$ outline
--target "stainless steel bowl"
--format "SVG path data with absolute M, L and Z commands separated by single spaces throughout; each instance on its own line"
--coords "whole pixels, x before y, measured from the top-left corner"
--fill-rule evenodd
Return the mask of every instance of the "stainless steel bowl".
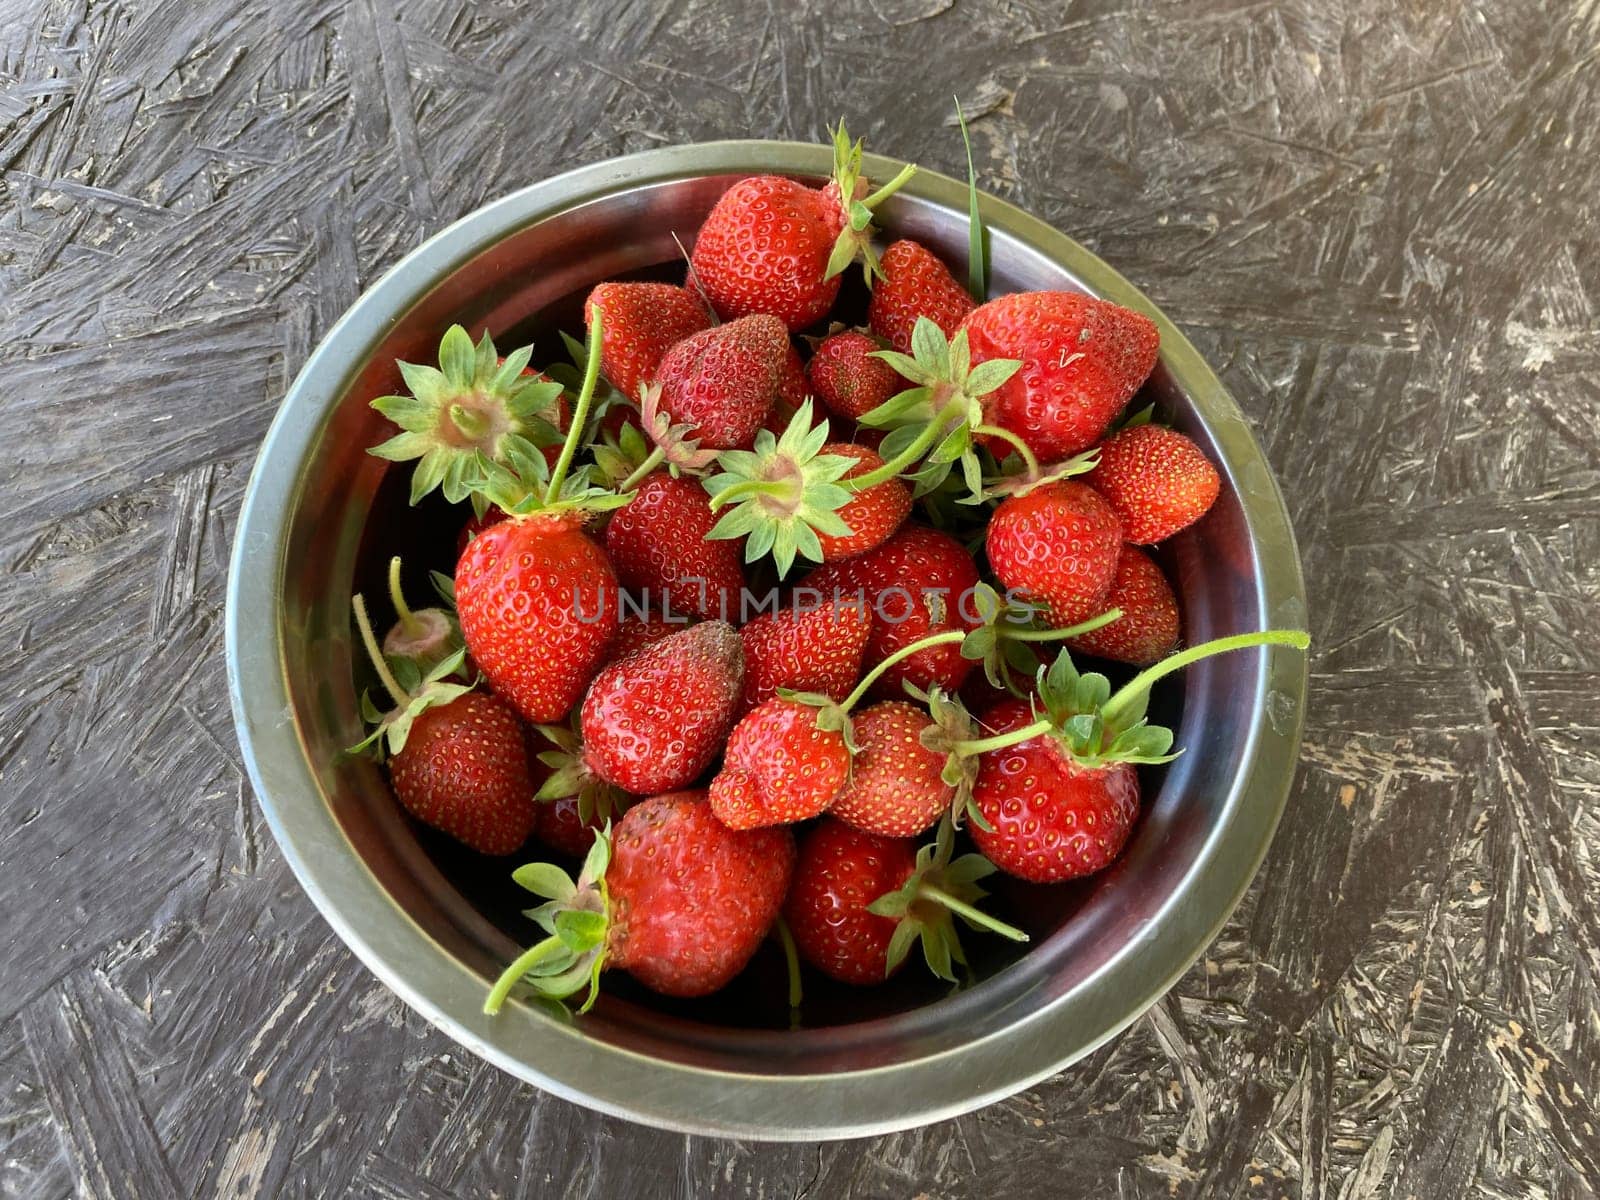
M 653 151 L 578 169 L 485 206 L 425 243 L 373 286 L 331 330 L 300 373 L 268 434 L 248 489 L 234 549 L 227 607 L 228 675 L 239 736 L 265 816 L 302 885 L 340 936 L 379 977 L 461 1045 L 558 1096 L 631 1119 L 687 1132 L 799 1140 L 883 1133 L 962 1113 L 1029 1086 L 1109 1040 L 1173 984 L 1217 933 L 1263 858 L 1286 799 L 1298 750 L 1306 676 L 1305 657 L 1289 650 L 1240 652 L 1195 666 L 1159 699 L 1188 752 L 1154 781 L 1131 845 L 1115 868 L 1074 888 L 1011 887 L 996 898 L 1003 914 L 1035 935 L 1026 953 L 985 947 L 975 987 L 952 995 L 905 977 L 889 988 L 853 993 L 822 988 L 807 1008 L 812 1027 L 791 1032 L 766 996 L 781 995 L 781 967 L 758 959 L 752 981 L 710 1005 L 667 1005 L 617 979 L 591 1014 L 571 1021 L 516 1003 L 492 1020 L 479 1011 L 488 982 L 529 934 L 499 864 L 484 868 L 400 817 L 378 769 L 340 753 L 360 736 L 347 601 L 355 586 L 381 595 L 377 566 L 393 548 L 435 545 L 446 564 L 451 531 L 438 510 L 406 510 L 398 469 L 364 453 L 385 431 L 366 401 L 398 387 L 394 359 L 429 361 L 448 323 L 532 336 L 555 355 L 551 324 L 576 325 L 580 296 L 599 279 L 671 269 L 711 205 L 733 177 L 756 172 L 825 175 L 829 154 L 814 146 L 744 140 Z M 1221 465 L 1225 488 L 1214 510 L 1167 551 L 1192 641 L 1250 629 L 1305 626 L 1304 589 L 1293 535 L 1273 476 L 1239 409 L 1187 340 L 1140 292 L 1080 245 L 1008 204 L 986 198 L 993 290 L 1080 288 L 1147 312 L 1160 324 L 1163 355 L 1146 394 Z M 964 261 L 965 186 L 925 170 L 883 208 L 879 223 Z M 888 179 L 899 164 L 872 158 L 869 175 Z

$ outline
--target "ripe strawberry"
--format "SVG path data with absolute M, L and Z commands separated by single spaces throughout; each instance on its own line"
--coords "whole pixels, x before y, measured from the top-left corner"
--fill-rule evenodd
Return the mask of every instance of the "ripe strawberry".
M 1158 543 L 1194 523 L 1209 510 L 1220 490 L 1220 475 L 1196 444 L 1179 432 L 1159 425 L 1142 424 L 1116 432 L 1100 445 L 1098 464 L 1083 480 L 1103 496 L 1121 520 L 1125 540 L 1141 545 Z
M 869 617 L 859 605 L 848 603 L 836 604 L 798 595 L 786 606 L 774 612 L 761 614 L 740 629 L 745 661 L 745 681 L 741 712 L 746 712 L 775 697 L 779 688 L 823 694 L 835 700 L 843 700 L 861 675 L 861 666 L 869 630 Z
M 539 841 L 558 853 L 577 858 L 584 856 L 593 844 L 595 833 L 604 828 L 608 819 L 601 816 L 598 809 L 592 809 L 586 818 L 577 796 L 570 796 L 535 803 L 536 814 L 534 832 Z
M 850 770 L 850 753 L 841 730 L 821 728 L 817 707 L 795 700 L 775 698 L 759 705 L 740 720 L 729 736 L 723 766 L 710 785 L 710 804 L 716 815 L 729 828 L 739 830 L 798 822 L 818 815 L 827 809 L 845 782 Z
M 829 809 L 832 816 L 852 827 L 887 837 L 912 837 L 931 827 L 943 812 L 950 810 L 955 787 L 943 778 L 948 755 L 928 748 L 923 741 L 924 734 L 936 728 L 925 710 L 904 701 L 887 701 L 865 708 L 852 718 L 856 748 L 849 779 Z
M 974 628 L 981 622 L 971 599 L 980 581 L 977 568 L 963 546 L 950 535 L 920 525 L 908 524 L 882 545 L 853 559 L 820 567 L 807 576 L 801 585 L 826 597 L 861 598 L 872 618 L 863 658 L 878 663 L 902 648 L 931 635 L 953 630 Z M 907 682 L 925 691 L 935 685 L 951 693 L 959 689 L 974 665 L 962 656 L 959 644 L 929 647 L 892 666 L 874 686 L 874 694 L 890 699 L 903 698 Z
M 527 864 L 512 875 L 518 883 L 550 901 L 533 913 L 550 936 L 524 953 L 505 970 L 485 1001 L 485 1011 L 493 1015 L 520 981 L 546 997 L 563 998 L 588 988 L 586 1007 L 594 1001 L 601 969 L 623 968 L 650 989 L 670 996 L 699 997 L 719 990 L 747 964 L 776 919 L 794 867 L 794 842 L 787 830 L 730 831 L 715 819 L 702 792 L 680 792 L 645 799 L 628 811 L 608 838 L 598 837 L 576 881 L 548 863 Z
M 676 343 L 711 326 L 710 317 L 699 297 L 684 287 L 654 282 L 605 282 L 596 286 L 585 301 L 585 320 L 589 321 L 597 304 L 605 313 L 601 369 L 609 383 L 631 401 L 638 401 L 641 384 L 654 378 L 664 355 Z
M 532 723 L 547 723 L 560 719 L 577 701 L 618 627 L 619 585 L 603 549 L 581 530 L 581 516 L 564 510 L 512 518 L 489 528 L 473 539 L 459 561 L 455 576 L 459 619 L 468 650 L 492 687 Z
M 869 196 L 866 181 L 860 177 L 861 144 L 851 144 L 842 125 L 834 133 L 834 176 L 821 190 L 778 176 L 754 176 L 738 181 L 718 200 L 698 233 L 691 257 L 692 270 L 719 314 L 726 320 L 758 313 L 775 314 L 793 331 L 812 325 L 827 315 L 838 293 L 841 272 L 858 258 L 864 259 L 870 272 L 875 266 L 869 210 L 902 185 L 915 169 L 908 167 L 889 184 Z
M 1074 625 L 1105 610 L 1122 543 L 1119 518 L 1098 494 L 1084 484 L 1068 480 L 1048 483 L 1022 494 L 1010 496 L 995 510 L 985 535 L 988 560 L 998 579 L 1011 591 L 1021 593 L 1044 608 L 1047 621 L 1058 628 Z
M 791 341 L 780 369 L 779 385 L 774 410 L 786 409 L 788 416 L 799 409 L 810 393 L 806 366 Z
M 660 386 L 659 408 L 672 423 L 687 425 L 686 435 L 695 438 L 701 447 L 723 450 L 749 446 L 768 415 L 778 391 L 792 347 L 782 322 L 770 315 L 756 314 L 702 331 L 676 343 L 660 361 L 656 381 Z
M 908 239 L 899 239 L 886 249 L 880 263 L 882 277 L 875 286 L 868 310 L 868 320 L 871 331 L 902 353 L 911 353 L 912 332 L 919 316 L 931 319 L 947 337 L 951 337 L 975 307 L 972 297 L 955 279 L 942 261 L 923 245 Z
M 868 412 L 882 405 L 904 387 L 904 382 L 888 364 L 873 355 L 880 347 L 874 338 L 855 330 L 844 330 L 829 336 L 819 344 L 806 369 L 811 391 L 847 429 Z
M 1123 616 L 1101 628 L 1068 640 L 1066 644 L 1074 651 L 1137 666 L 1145 666 L 1168 654 L 1176 645 L 1180 632 L 1180 618 L 1174 593 L 1159 565 L 1145 553 L 1132 546 L 1124 546 L 1120 551 L 1113 580 L 1104 607 L 1120 609 Z
M 684 618 L 669 619 L 652 608 L 642 614 L 631 610 L 632 600 L 625 599 L 620 623 L 616 634 L 607 649 L 606 664 L 615 662 L 689 627 L 689 622 Z
M 985 894 L 975 881 L 993 872 L 994 866 L 975 853 L 951 862 L 952 837 L 946 822 L 936 843 L 917 851 L 910 840 L 875 836 L 826 817 L 801 839 L 784 915 L 801 958 L 832 978 L 855 985 L 879 984 L 899 970 L 913 942 L 920 939 L 929 969 L 942 978 L 955 982 L 953 963 L 966 963 L 951 915 L 953 909 L 968 925 L 1024 942 L 1027 935 L 976 910 L 971 904 Z
M 472 539 L 484 530 L 506 519 L 507 515 L 499 506 L 490 504 L 482 516 L 475 514 L 469 517 L 458 533 L 456 544 L 456 555 L 458 560 Z
M 538 811 L 536 831 L 541 840 L 554 849 L 575 857 L 585 855 L 594 840 L 594 831 L 603 829 L 629 806 L 630 798 L 623 790 L 594 772 L 586 758 L 582 739 L 575 720 L 569 726 L 536 725 L 529 730 L 530 754 L 544 776 L 534 797 Z
M 718 519 L 711 509 L 707 493 L 696 480 L 658 471 L 646 477 L 625 507 L 612 515 L 605 531 L 605 546 L 621 584 L 671 614 L 735 618 L 743 581 L 740 542 L 706 539 Z
M 911 511 L 912 498 L 909 489 L 897 478 L 889 478 L 854 494 L 837 512 L 838 517 L 848 528 L 848 534 L 839 536 L 818 530 L 817 537 L 821 552 L 820 561 L 824 563 L 854 556 L 879 546 L 897 530 Z M 882 468 L 885 462 L 875 451 L 850 443 L 829 443 L 820 448 L 823 455 L 838 455 L 854 460 L 855 464 L 844 473 L 841 480 L 852 480 Z
M 1093 445 L 1150 374 L 1159 354 L 1159 334 L 1154 323 L 1142 314 L 1096 298 L 1072 292 L 1035 292 L 1005 295 L 976 308 L 963 322 L 973 363 L 980 364 L 992 359 L 1021 360 L 1022 367 L 985 398 L 985 420 L 1023 438 L 1041 462 L 1062 461 Z M 992 448 L 1003 452 L 1003 443 L 995 441 Z
M 726 622 L 715 620 L 692 626 L 601 670 L 591 684 L 580 713 L 584 761 L 596 775 L 630 792 L 647 795 L 679 789 L 697 778 L 720 751 L 740 698 L 744 672 L 744 657 L 739 634 Z

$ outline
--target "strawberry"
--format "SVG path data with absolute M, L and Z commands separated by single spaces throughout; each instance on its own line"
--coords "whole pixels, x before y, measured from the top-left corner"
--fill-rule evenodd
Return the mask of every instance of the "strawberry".
M 850 753 L 841 730 L 821 728 L 817 707 L 797 700 L 773 698 L 757 706 L 740 720 L 729 736 L 723 766 L 710 785 L 710 804 L 716 815 L 728 828 L 741 830 L 804 821 L 825 811 L 843 786 L 850 770 Z
M 507 514 L 496 505 L 490 504 L 482 515 L 474 514 L 468 518 L 458 533 L 456 543 L 456 557 L 459 559 L 472 539 L 484 530 L 506 519 Z
M 601 670 L 592 682 L 580 712 L 584 761 L 596 775 L 636 795 L 666 792 L 685 786 L 701 774 L 720 750 L 740 698 L 744 672 L 744 657 L 739 634 L 724 621 L 714 620 L 687 628 Z
M 879 546 L 895 532 L 909 514 L 912 502 L 910 490 L 897 478 L 889 478 L 853 494 L 851 499 L 837 511 L 838 518 L 849 528 L 846 535 L 838 536 L 819 530 L 817 536 L 821 552 L 820 561 L 824 563 L 850 557 Z M 837 455 L 854 460 L 855 465 L 850 467 L 840 479 L 846 481 L 857 479 L 882 468 L 885 462 L 877 453 L 864 447 L 848 443 L 828 443 L 821 448 L 822 455 Z
M 606 329 L 602 341 L 601 372 L 614 388 L 629 400 L 638 401 L 641 384 L 654 378 L 664 355 L 675 343 L 710 327 L 710 317 L 698 296 L 685 288 L 664 283 L 646 282 L 605 282 L 596 286 L 585 301 L 585 320 L 590 321 L 596 305 L 604 309 Z
M 971 600 L 979 582 L 978 570 L 963 546 L 948 534 L 920 525 L 908 524 L 882 545 L 855 558 L 816 569 L 800 585 L 829 598 L 862 599 L 872 619 L 864 654 L 866 661 L 879 662 L 904 647 L 933 634 L 978 626 L 979 616 Z M 903 697 L 906 682 L 924 690 L 937 686 L 949 692 L 957 691 L 972 669 L 972 662 L 963 658 L 958 644 L 925 648 L 887 671 L 875 687 L 875 694 L 891 699 Z
M 818 346 L 806 368 L 811 391 L 832 414 L 851 426 L 868 412 L 880 406 L 902 389 L 903 382 L 893 369 L 874 355 L 881 348 L 874 338 L 855 330 L 843 330 L 827 337 Z
M 606 821 L 597 810 L 591 810 L 586 818 L 576 795 L 535 803 L 536 814 L 534 832 L 539 841 L 558 853 L 577 858 L 584 856 L 593 843 L 595 833 L 604 828 Z
M 1106 607 L 1122 610 L 1119 618 L 1101 628 L 1068 640 L 1066 644 L 1074 651 L 1141 667 L 1155 662 L 1173 649 L 1180 635 L 1180 618 L 1174 593 L 1159 565 L 1145 553 L 1133 546 L 1124 546 L 1120 551 L 1113 580 L 1105 602 Z
M 950 809 L 955 788 L 943 778 L 947 755 L 928 748 L 923 735 L 937 730 L 926 711 L 906 701 L 886 701 L 866 708 L 852 719 L 857 746 L 849 779 L 829 808 L 832 816 L 860 830 L 889 837 L 912 837 L 931 827 L 942 813 Z
M 860 678 L 862 659 L 869 632 L 869 618 L 858 604 L 811 603 L 806 597 L 794 597 L 789 605 L 751 620 L 739 630 L 745 657 L 745 681 L 741 712 L 746 712 L 775 697 L 780 688 L 819 693 L 841 701 Z
M 691 257 L 691 269 L 716 310 L 725 320 L 760 313 L 774 314 L 793 331 L 812 325 L 827 315 L 838 293 L 841 272 L 860 257 L 870 274 L 875 268 L 869 210 L 909 180 L 915 168 L 907 167 L 890 183 L 869 196 L 867 182 L 860 177 L 861 142 L 850 143 L 842 124 L 834 132 L 834 175 L 821 190 L 780 176 L 754 176 L 738 181 L 721 196 L 699 230 Z
M 908 239 L 900 239 L 891 244 L 883 253 L 880 264 L 882 277 L 875 285 L 868 310 L 868 320 L 871 331 L 901 353 L 910 353 L 913 328 L 918 318 L 929 318 L 948 337 L 952 336 L 975 307 L 972 297 L 955 279 L 942 261 L 923 245 Z
M 983 715 L 990 736 L 957 747 L 962 753 L 978 755 L 971 834 L 979 849 L 1002 870 L 1030 882 L 1061 882 L 1102 870 L 1122 851 L 1139 811 L 1140 795 L 1136 765 L 1171 761 L 1172 731 L 1148 724 L 1145 716 L 1152 684 L 1189 664 L 1215 654 L 1257 646 L 1283 645 L 1305 650 L 1310 640 L 1302 631 L 1264 631 L 1221 638 L 1185 650 L 1147 667 L 1114 694 L 1101 675 L 1079 673 L 1064 649 L 1038 680 L 1037 706 L 1023 700 L 1005 700 Z
M 474 538 L 458 563 L 455 576 L 459 617 L 467 648 L 492 687 L 533 724 L 559 720 L 579 698 L 618 627 L 619 585 L 605 552 L 581 529 L 581 518 L 567 511 L 514 517 L 489 528 Z
M 625 507 L 612 515 L 605 531 L 605 546 L 621 584 L 670 615 L 692 614 L 699 617 L 736 616 L 743 581 L 740 543 L 729 540 L 706 540 L 717 521 L 705 490 L 694 480 L 656 470 L 641 482 Z
M 1122 545 L 1120 523 L 1114 511 L 1089 486 L 1069 480 L 1048 483 L 1004 500 L 992 515 L 986 534 L 987 559 L 999 580 L 1013 592 L 1021 593 L 1044 607 L 1046 620 L 1058 627 L 1076 624 L 1104 610 Z
M 353 751 L 388 750 L 391 785 L 400 804 L 418 820 L 444 832 L 481 853 L 497 855 L 514 852 L 532 832 L 535 817 L 529 759 L 521 725 L 512 709 L 498 697 L 474 691 L 450 679 L 459 669 L 464 655 L 459 648 L 424 674 L 413 659 L 386 659 L 379 647 L 361 597 L 356 596 L 352 605 L 359 634 L 369 659 L 394 707 L 383 715 L 368 696 L 362 696 L 362 711 L 375 728 Z
M 537 810 L 536 831 L 541 840 L 556 850 L 575 857 L 585 855 L 593 840 L 594 831 L 606 828 L 614 817 L 626 810 L 631 798 L 620 788 L 594 771 L 588 760 L 579 723 L 575 718 L 569 725 L 536 725 L 529 730 L 530 753 L 544 776 L 534 796 Z
M 669 618 L 658 613 L 652 608 L 642 612 L 637 611 L 630 597 L 623 597 L 620 623 L 616 634 L 607 649 L 606 664 L 615 662 L 687 628 L 687 620 L 680 617 Z
M 804 403 L 811 391 L 809 384 L 806 365 L 791 341 L 780 368 L 777 396 L 773 411 L 784 411 L 787 418 Z
M 600 972 L 607 967 L 624 969 L 651 990 L 675 997 L 699 997 L 719 990 L 744 968 L 776 920 L 792 874 L 795 852 L 792 836 L 785 830 L 732 831 L 717 821 L 701 792 L 679 792 L 645 799 L 629 810 L 609 836 L 598 836 L 576 881 L 549 864 L 532 862 L 512 874 L 520 885 L 550 901 L 531 914 L 551 935 L 526 951 L 504 971 L 486 999 L 485 1013 L 497 1013 L 511 990 L 521 981 L 543 997 L 563 998 L 588 988 L 585 1009 L 595 1000 Z
M 942 825 L 938 841 L 918 852 L 910 840 L 868 834 L 825 816 L 800 842 L 784 915 L 801 958 L 830 977 L 856 986 L 881 983 L 900 969 L 913 942 L 921 940 L 927 965 L 939 977 L 955 982 L 954 964 L 966 962 L 951 916 L 952 909 L 974 928 L 986 929 L 1018 941 L 1027 941 L 1025 933 L 977 911 L 971 904 L 985 894 L 975 883 L 995 868 L 976 853 L 951 862 L 950 824 Z
M 1159 354 L 1159 333 L 1154 323 L 1144 314 L 1077 292 L 1034 292 L 1006 295 L 979 306 L 963 322 L 973 363 L 1019 359 L 1023 366 L 985 399 L 985 423 L 1000 427 L 1025 440 L 1036 457 L 1043 462 L 1061 461 L 1092 446 L 1152 372 Z
M 717 451 L 749 446 L 773 405 L 792 348 L 781 320 L 759 313 L 704 330 L 675 344 L 661 360 L 655 380 L 660 385 L 659 408 L 672 424 L 682 423 L 700 445 Z
M 1121 520 L 1126 541 L 1140 545 L 1155 544 L 1190 526 L 1208 511 L 1220 492 L 1220 478 L 1216 469 L 1193 441 L 1173 429 L 1151 424 L 1140 424 L 1114 433 L 1100 445 L 1098 464 L 1083 480 L 1102 495 Z

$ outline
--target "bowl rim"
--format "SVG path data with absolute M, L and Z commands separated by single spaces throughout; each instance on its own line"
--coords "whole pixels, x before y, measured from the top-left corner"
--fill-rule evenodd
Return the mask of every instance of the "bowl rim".
M 421 244 L 384 273 L 329 329 L 291 384 L 259 451 L 239 516 L 230 563 L 225 620 L 227 675 L 234 720 L 250 780 L 268 825 L 302 887 L 340 938 L 374 974 L 424 1017 L 473 1053 L 548 1092 L 609 1114 L 678 1132 L 793 1141 L 886 1134 L 966 1113 L 1037 1083 L 1098 1048 L 1134 1022 L 1180 978 L 1218 934 L 1259 869 L 1286 803 L 1298 755 L 1309 669 L 1304 655 L 1279 648 L 1257 651 L 1256 694 L 1244 761 L 1195 860 L 1143 934 L 1117 949 L 1095 974 L 1011 1025 L 951 1051 L 828 1075 L 747 1074 L 666 1061 L 591 1039 L 528 1005 L 511 1004 L 495 1019 L 481 1015 L 484 980 L 433 940 L 399 907 L 355 852 L 311 772 L 295 723 L 285 673 L 280 611 L 290 519 L 299 498 L 301 466 L 319 442 L 326 419 L 392 324 L 451 272 L 519 230 L 581 204 L 633 187 L 699 176 L 753 174 L 827 175 L 832 152 L 825 146 L 747 138 L 653 149 L 580 167 L 524 187 L 467 214 Z M 1256 571 L 1257 604 L 1272 625 L 1306 626 L 1306 597 L 1295 540 L 1281 492 L 1241 410 L 1187 338 L 1132 284 L 1080 244 L 1012 204 L 985 194 L 979 202 L 984 222 L 1064 267 L 1094 293 L 1146 313 L 1159 325 L 1163 361 L 1204 421 L 1231 471 L 1251 470 L 1253 486 L 1238 492 Z M 959 213 L 967 208 L 967 185 L 921 168 L 903 191 Z M 865 173 L 887 179 L 902 162 L 868 154 Z M 1293 702 L 1270 717 L 1265 699 L 1275 693 Z M 695 1088 L 696 1104 L 684 1105 L 684 1084 Z

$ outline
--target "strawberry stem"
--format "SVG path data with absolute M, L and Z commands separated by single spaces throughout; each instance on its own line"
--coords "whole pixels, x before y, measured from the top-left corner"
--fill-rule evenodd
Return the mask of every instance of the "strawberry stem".
M 727 488 L 710 498 L 709 505 L 713 511 L 727 504 L 753 496 L 769 496 L 782 499 L 791 499 L 796 485 L 790 480 L 773 481 L 760 479 L 750 479 Z
M 1054 721 L 1043 719 L 1019 729 L 981 739 L 958 742 L 951 747 L 951 753 L 961 757 L 970 757 L 1020 744 L 1042 734 L 1048 733 L 1055 729 Z
M 549 507 L 556 501 L 578 445 L 582 441 L 599 376 L 603 314 L 601 307 L 596 304 L 592 310 L 588 339 L 585 371 L 568 430 L 557 461 L 551 472 L 543 499 L 544 506 Z
M 893 194 L 906 184 L 917 173 L 917 166 L 908 163 L 893 179 L 863 199 L 862 203 L 870 210 Z
M 406 603 L 401 585 L 401 557 L 395 556 L 390 560 L 388 576 L 388 588 L 391 602 L 397 614 L 399 622 L 409 635 L 417 633 L 418 625 L 414 614 Z
M 1106 725 L 1115 727 L 1121 712 L 1161 679 L 1201 659 L 1238 649 L 1270 645 L 1285 645 L 1304 650 L 1309 646 L 1309 636 L 1306 632 L 1273 630 L 1234 635 L 1205 642 L 1172 655 L 1143 670 L 1114 694 L 1101 709 L 1101 716 Z
M 997 626 L 1000 636 L 1008 640 L 1024 642 L 1045 642 L 1073 638 L 1092 632 L 1121 618 L 1124 614 L 1120 608 L 1113 608 L 1097 616 L 1073 626 L 1061 629 L 1025 629 L 1013 630 Z
M 352 596 L 352 607 L 361 639 L 371 662 L 382 684 L 397 707 L 404 707 L 412 697 L 401 687 L 387 664 L 375 635 L 362 596 L 358 595 Z
M 554 953 L 562 949 L 564 944 L 558 936 L 550 936 L 521 953 L 501 974 L 484 1000 L 483 1011 L 486 1015 L 494 1015 L 498 1013 L 513 987 L 534 967 Z
M 931 647 L 959 642 L 967 636 L 967 630 L 951 630 L 924 638 L 899 649 L 880 662 L 865 675 L 853 690 L 838 707 L 847 714 L 878 679 L 891 667 L 914 654 Z
M 997 438 L 1010 444 L 1019 454 L 1023 460 L 1027 478 L 1036 478 L 1040 472 L 1040 464 L 1026 441 L 1011 431 L 996 425 L 983 424 L 974 428 L 972 432 L 976 435 L 985 435 Z
M 799 1009 L 803 999 L 802 980 L 797 948 L 792 933 L 783 917 L 779 916 L 775 922 L 774 930 L 784 953 L 788 979 L 788 1002 L 791 1013 L 792 1026 L 798 1027 Z
M 656 446 L 637 467 L 618 485 L 616 490 L 620 492 L 627 492 L 633 490 L 665 460 L 665 451 L 660 446 Z
M 941 438 L 949 434 L 948 421 L 961 405 L 953 403 L 944 408 L 903 451 L 880 467 L 856 477 L 840 480 L 838 485 L 856 494 L 896 477 L 905 469 L 917 461 Z
M 977 909 L 940 888 L 923 882 L 918 888 L 919 897 L 936 902 L 970 922 L 982 928 L 1017 942 L 1026 942 L 1030 939 L 1026 933 Z

